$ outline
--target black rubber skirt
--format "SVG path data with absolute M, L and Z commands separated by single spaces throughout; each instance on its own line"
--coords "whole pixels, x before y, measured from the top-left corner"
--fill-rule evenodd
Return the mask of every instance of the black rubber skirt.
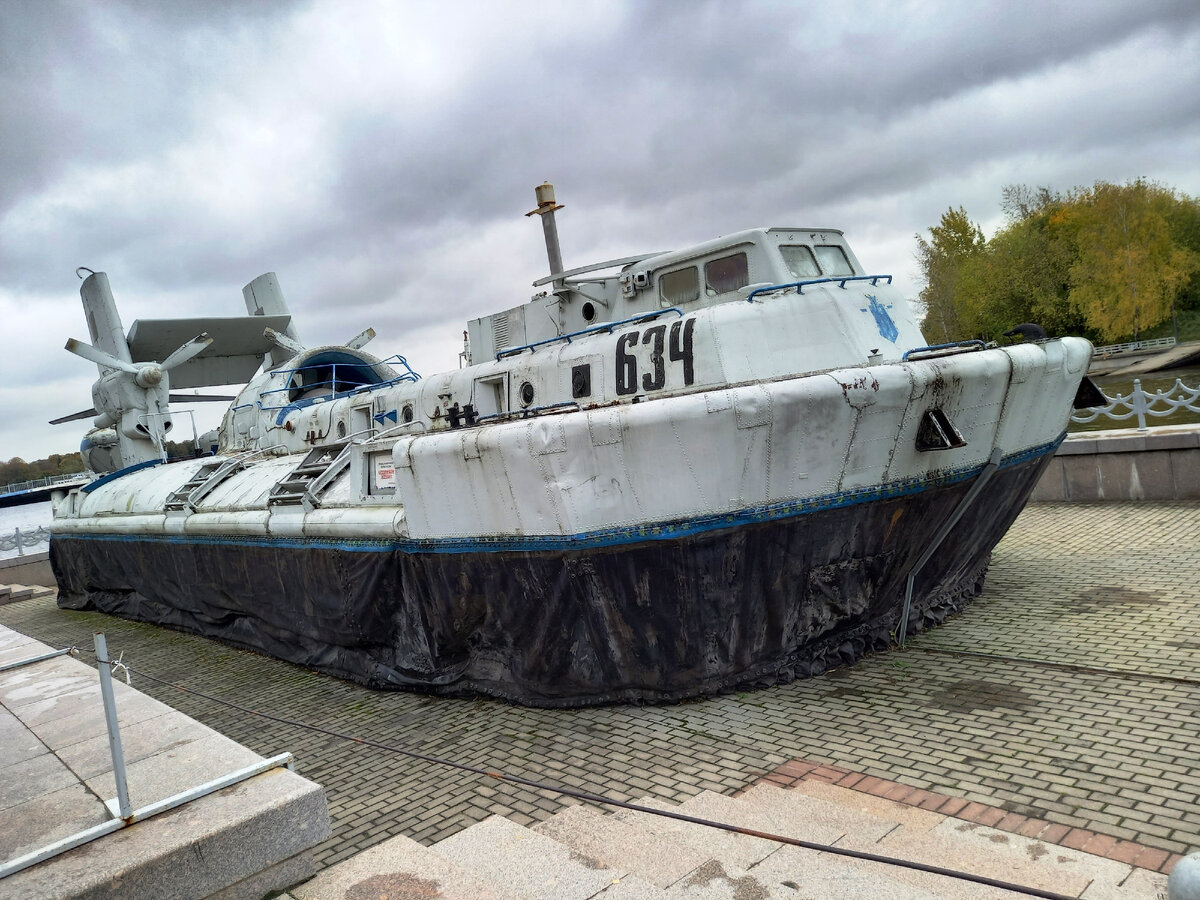
M 452 695 L 485 694 L 529 705 L 567 707 L 626 701 L 663 703 L 708 693 L 781 683 L 853 662 L 867 652 L 887 648 L 895 638 L 908 571 L 969 490 L 974 477 L 928 485 L 892 497 L 867 494 L 836 500 L 821 508 L 688 534 L 597 546 L 585 542 L 551 549 L 457 549 L 452 552 L 417 545 L 256 540 L 221 536 L 199 539 L 99 535 L 55 535 L 50 553 L 62 608 L 90 609 L 211 637 L 376 688 L 413 690 Z M 1053 451 L 1004 463 L 916 578 L 910 633 L 942 621 L 981 591 L 989 555 L 1023 507 Z

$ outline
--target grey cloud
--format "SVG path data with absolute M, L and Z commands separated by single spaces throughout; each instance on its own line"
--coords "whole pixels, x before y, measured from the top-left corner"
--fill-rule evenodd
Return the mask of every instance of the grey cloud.
M 906 237 L 960 202 L 979 220 L 996 212 L 1001 184 L 1022 179 L 1063 189 L 1097 179 L 1188 173 L 1193 194 L 1200 102 L 1194 61 L 1200 42 L 1200 8 L 1193 2 L 939 5 L 652 2 L 606 6 L 588 29 L 560 20 L 548 37 L 536 6 L 503 6 L 504 33 L 474 38 L 470 21 L 406 31 L 398 53 L 433 59 L 429 72 L 379 59 L 326 58 L 314 77 L 308 55 L 332 45 L 312 38 L 325 17 L 344 54 L 356 52 L 379 16 L 423 14 L 425 7 L 262 3 L 32 4 L 0 0 L 0 295 L 30 295 L 28 310 L 78 315 L 76 265 L 108 270 L 128 325 L 137 315 L 241 311 L 240 286 L 263 271 L 276 270 L 305 338 L 342 337 L 372 323 L 382 336 L 459 332 L 463 319 L 524 301 L 546 266 L 537 220 L 523 220 L 536 182 L 549 177 L 567 208 L 560 223 L 567 265 L 681 244 L 760 223 L 822 224 Z M 1110 59 L 1129 68 L 1130 91 L 1097 92 L 1075 82 Z M 47 376 L 43 365 L 14 361 L 27 349 L 15 347 L 5 378 L 34 392 Z M 860 255 L 878 270 L 909 270 L 910 258 L 875 258 L 850 233 Z M 34 349 L 57 361 L 65 334 Z M 1060 85 L 1071 97 L 1029 93 L 1029 85 Z M 360 85 L 347 72 L 381 72 L 382 84 Z M 462 19 L 491 6 L 448 8 Z M 264 120 L 262 139 L 237 142 Z M 1143 69 L 1164 73 L 1154 82 L 1139 81 Z M 1002 103 L 1025 89 L 1017 108 Z

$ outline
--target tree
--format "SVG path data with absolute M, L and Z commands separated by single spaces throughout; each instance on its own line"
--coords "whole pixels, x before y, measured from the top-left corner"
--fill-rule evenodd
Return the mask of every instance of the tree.
M 921 235 L 915 235 L 918 243 L 917 257 L 926 285 L 919 295 L 927 310 L 924 325 L 926 337 L 936 343 L 957 340 L 963 329 L 959 308 L 956 304 L 956 295 L 963 267 L 968 260 L 980 254 L 984 248 L 984 237 L 978 226 L 971 222 L 964 209 L 960 207 L 956 210 L 951 208 L 941 215 L 940 224 L 929 229 L 930 238 L 927 242 Z
M 1176 300 L 1200 268 L 1200 254 L 1175 242 L 1169 216 L 1179 202 L 1172 191 L 1140 179 L 1122 186 L 1099 182 L 1072 205 L 1071 217 L 1075 232 L 1077 255 L 1069 270 L 1071 303 L 1104 340 L 1114 341 L 1131 333 L 1136 341 L 1142 331 L 1171 317 Z
M 1074 333 L 1109 343 L 1137 335 L 1172 316 L 1175 310 L 1200 306 L 1200 205 L 1196 200 L 1142 179 L 1122 185 L 1097 182 L 1093 187 L 1060 194 L 1044 187 L 1005 186 L 1001 203 L 1009 223 L 987 242 L 962 208 L 948 210 L 930 231 L 928 241 L 917 235 L 917 255 L 926 284 L 920 295 L 928 310 L 923 326 L 930 341 L 945 342 L 974 337 L 995 340 L 1014 325 L 1026 321 L 1040 323 L 1050 335 Z

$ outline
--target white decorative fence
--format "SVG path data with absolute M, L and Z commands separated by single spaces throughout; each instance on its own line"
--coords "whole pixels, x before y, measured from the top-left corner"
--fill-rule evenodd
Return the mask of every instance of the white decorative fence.
M 0 534 L 0 553 L 6 553 L 16 550 L 18 556 L 23 556 L 26 549 L 35 547 L 49 542 L 51 535 L 49 528 L 41 526 L 23 528 L 16 528 L 13 533 Z
M 1083 410 L 1072 415 L 1072 421 L 1082 424 L 1091 423 L 1101 416 L 1117 421 L 1126 421 L 1136 416 L 1139 431 L 1147 431 L 1147 416 L 1164 417 L 1182 410 L 1200 413 L 1200 387 L 1188 387 L 1179 378 L 1169 389 L 1149 392 L 1142 390 L 1140 379 L 1135 379 L 1132 392 L 1128 395 L 1116 394 L 1106 406 Z

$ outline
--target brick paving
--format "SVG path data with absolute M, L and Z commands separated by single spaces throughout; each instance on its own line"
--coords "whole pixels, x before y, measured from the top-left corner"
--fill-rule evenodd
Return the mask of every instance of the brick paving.
M 1002 819 L 1046 822 L 1057 839 L 1101 836 L 1170 854 L 1200 850 L 1200 503 L 1032 505 L 997 549 L 984 593 L 964 614 L 894 650 L 824 676 L 774 688 L 658 707 L 623 706 L 584 710 L 533 710 L 484 699 L 456 700 L 376 692 L 208 640 L 96 614 L 58 610 L 47 598 L 0 606 L 0 622 L 52 645 L 89 645 L 93 630 L 106 630 L 110 648 L 137 669 L 246 706 L 471 764 L 632 800 L 644 796 L 679 802 L 705 789 L 733 794 L 797 758 L 836 767 L 893 793 L 932 803 L 926 793 L 998 811 Z M 325 785 L 335 832 L 316 857 L 325 866 L 401 832 L 428 845 L 496 812 L 524 825 L 550 817 L 565 803 L 558 797 L 263 720 L 137 677 L 134 685 L 263 754 L 293 750 L 301 773 Z

